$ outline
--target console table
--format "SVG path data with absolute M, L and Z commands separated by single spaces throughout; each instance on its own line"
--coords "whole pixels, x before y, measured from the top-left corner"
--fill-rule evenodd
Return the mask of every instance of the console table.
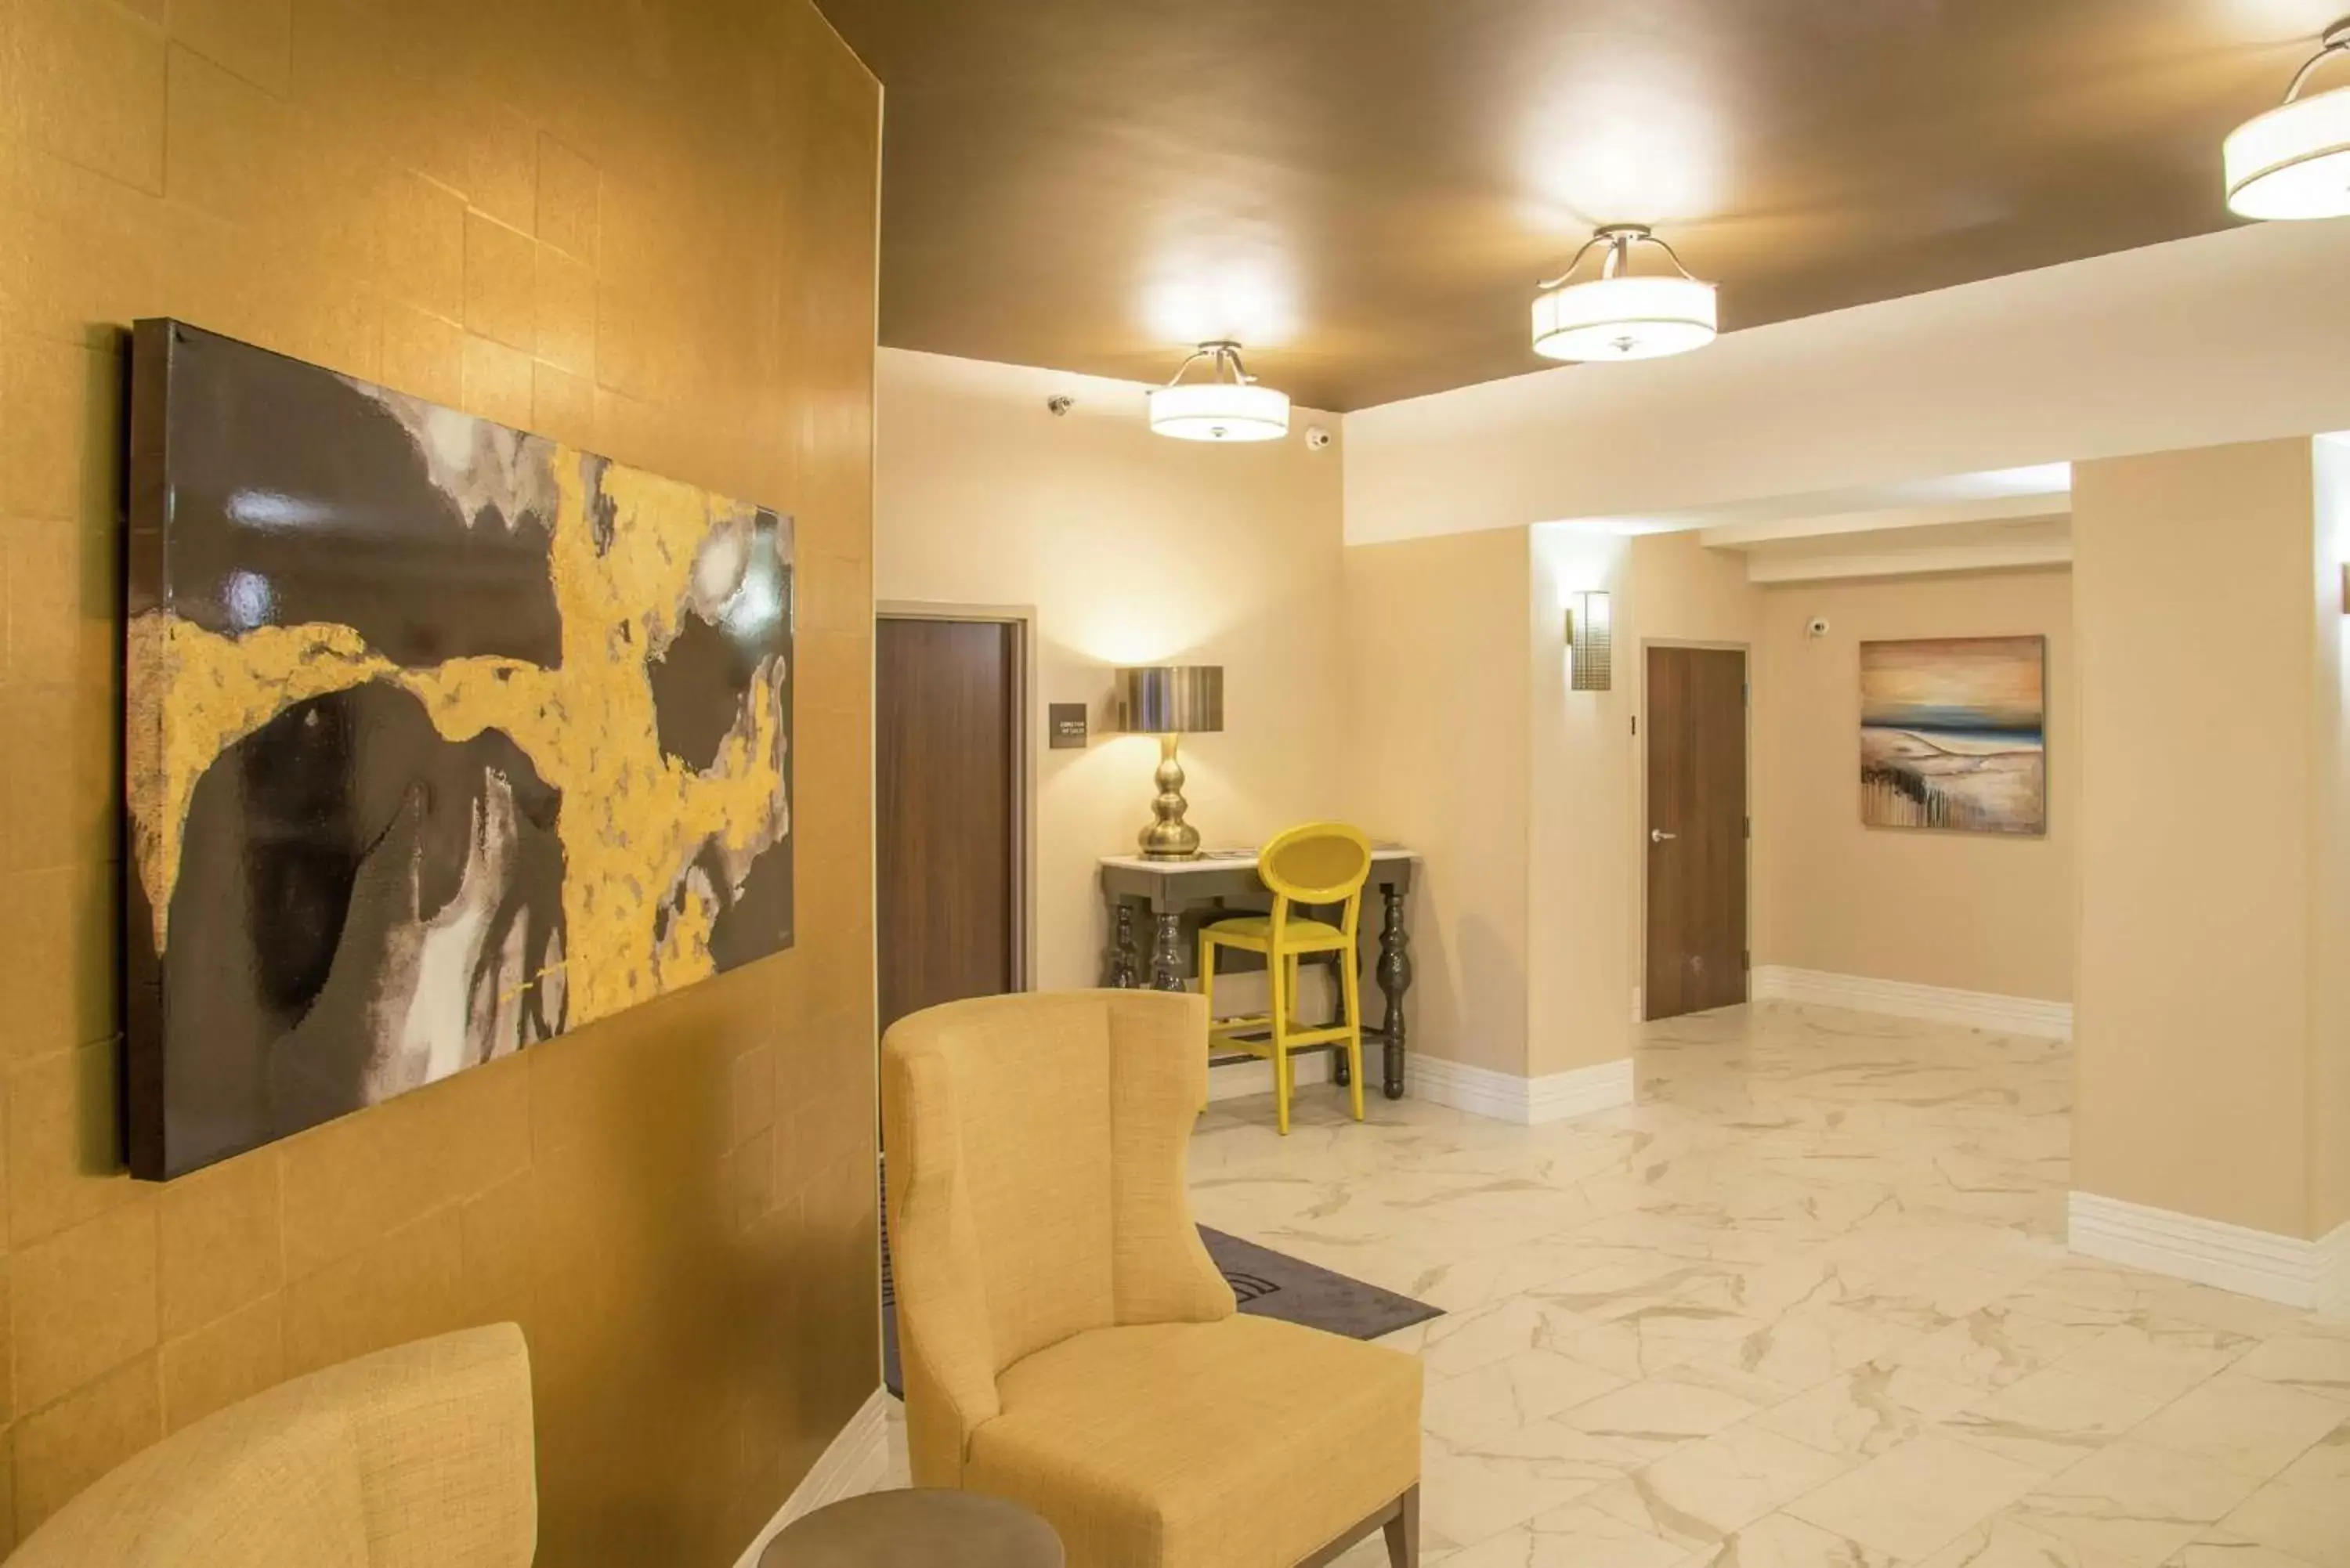
M 1102 889 L 1110 908 L 1111 941 L 1106 971 L 1108 985 L 1181 991 L 1194 962 L 1196 944 L 1184 941 L 1187 917 L 1195 929 L 1201 916 L 1267 909 L 1272 895 L 1257 876 L 1255 851 L 1208 851 L 1189 861 L 1156 860 L 1133 856 L 1106 857 L 1099 861 Z M 1363 1030 L 1366 1043 L 1377 1038 L 1383 1045 L 1383 1091 L 1389 1100 L 1403 1096 L 1407 1026 L 1404 1002 L 1412 977 L 1404 909 L 1418 858 L 1409 848 L 1390 846 L 1376 848 L 1366 888 L 1377 888 L 1383 905 L 1373 977 L 1387 1003 L 1382 1028 Z M 1336 1080 L 1344 1085 L 1349 1069 L 1343 1051 L 1331 1052 Z M 1148 921 L 1151 935 L 1147 960 L 1141 950 L 1138 917 Z

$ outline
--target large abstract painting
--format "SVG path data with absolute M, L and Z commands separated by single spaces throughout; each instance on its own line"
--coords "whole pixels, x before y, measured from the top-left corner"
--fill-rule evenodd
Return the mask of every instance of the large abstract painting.
M 787 946 L 792 940 L 791 731 L 793 527 L 788 517 L 169 320 L 135 328 L 125 755 L 129 835 L 125 883 L 129 1128 L 134 1172 L 166 1178 L 521 1049 Z
M 2045 640 L 2040 636 L 1866 641 L 1860 645 L 1862 818 L 1867 826 L 1933 828 L 2025 835 L 2043 833 L 2046 826 L 2045 708 Z

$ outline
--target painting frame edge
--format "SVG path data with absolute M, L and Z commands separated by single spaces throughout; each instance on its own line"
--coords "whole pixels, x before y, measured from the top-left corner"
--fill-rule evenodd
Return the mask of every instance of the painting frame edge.
M 117 1130 L 127 1172 L 137 1181 L 164 1183 L 370 1110 L 535 1046 L 562 1039 L 797 948 L 800 935 L 797 888 L 801 857 L 797 716 L 801 649 L 800 510 L 750 501 L 550 436 L 168 315 L 134 319 L 130 334 L 121 462 L 124 545 L 117 583 L 117 649 L 122 678 L 116 713 L 123 795 L 117 815 L 117 911 L 111 932 L 119 1015 Z M 171 453 L 180 418 L 170 389 L 188 333 L 334 378 L 360 390 L 384 392 L 660 483 L 690 489 L 706 499 L 773 522 L 781 537 L 780 655 L 775 700 L 779 728 L 775 768 L 784 824 L 773 845 L 783 859 L 785 888 L 776 945 L 722 965 L 713 959 L 707 973 L 582 1018 L 575 1014 L 554 1033 L 296 1126 L 263 1130 L 252 1140 L 192 1155 L 172 1138 L 168 1068 L 173 1007 L 165 978 L 166 955 L 154 941 L 154 912 L 136 855 L 136 823 L 127 791 L 132 768 L 165 754 L 171 743 L 171 710 L 166 701 L 141 712 L 131 699 L 137 617 L 173 607 Z M 577 956 L 566 942 L 565 962 Z
M 2046 631 L 1956 635 L 1859 638 L 1856 642 L 1853 688 L 1860 711 L 1853 732 L 1857 751 L 1865 747 L 1866 688 L 1866 650 L 1871 645 L 1997 643 L 2033 643 L 2037 649 L 2040 778 L 2037 818 L 2032 825 L 2010 827 L 1960 824 L 1900 823 L 1870 819 L 1868 768 L 1864 752 L 1854 774 L 1857 825 L 1864 833 L 1950 835 L 1996 841 L 2020 842 L 2046 841 L 2052 835 L 2055 805 L 2051 761 L 2050 708 L 2054 694 L 2051 679 L 2052 639 Z

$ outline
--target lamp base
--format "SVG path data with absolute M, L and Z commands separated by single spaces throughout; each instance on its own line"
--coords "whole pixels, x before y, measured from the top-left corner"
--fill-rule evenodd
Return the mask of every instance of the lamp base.
M 1173 734 L 1160 735 L 1161 757 L 1154 776 L 1159 792 L 1151 805 L 1155 819 L 1138 835 L 1140 853 L 1145 859 L 1184 860 L 1197 857 L 1201 841 L 1200 832 L 1184 820 L 1187 804 L 1181 793 L 1185 775 L 1176 754 L 1180 737 Z

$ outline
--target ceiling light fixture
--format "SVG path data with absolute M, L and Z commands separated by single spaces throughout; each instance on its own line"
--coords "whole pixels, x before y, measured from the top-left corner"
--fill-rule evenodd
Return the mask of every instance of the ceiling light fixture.
M 2228 136 L 2222 149 L 2228 207 L 2243 217 L 2263 220 L 2302 220 L 2350 215 L 2350 87 L 2341 87 L 2304 99 L 2299 95 L 2314 72 L 2330 58 L 2350 56 L 2350 17 L 2344 17 L 2323 34 L 2320 49 L 2295 73 L 2282 105 L 2244 122 Z
M 1240 344 L 1230 339 L 1201 342 L 1179 369 L 1168 384 L 1147 392 L 1149 428 L 1155 432 L 1178 439 L 1206 441 L 1254 441 L 1278 439 L 1288 433 L 1290 405 L 1287 394 L 1258 385 L 1242 363 Z M 1211 361 L 1210 380 L 1184 383 L 1182 377 L 1201 358 Z
M 1670 246 L 1643 223 L 1598 227 L 1560 275 L 1544 283 L 1533 306 L 1533 348 L 1536 353 L 1555 359 L 1579 361 L 1650 358 L 1689 351 L 1711 342 L 1717 333 L 1716 286 L 1692 277 Z M 1648 244 L 1663 251 L 1674 273 L 1633 276 L 1629 270 L 1632 246 Z M 1573 282 L 1574 271 L 1596 247 L 1606 251 L 1598 277 Z
M 1165 386 L 1155 386 L 1145 395 L 1151 410 L 1151 430 L 1183 442 L 1275 442 L 1290 431 L 1290 395 L 1258 384 L 1241 361 L 1241 346 L 1229 338 L 1219 338 L 1194 348 Z M 1185 381 L 1183 373 L 1208 358 L 1208 381 Z

